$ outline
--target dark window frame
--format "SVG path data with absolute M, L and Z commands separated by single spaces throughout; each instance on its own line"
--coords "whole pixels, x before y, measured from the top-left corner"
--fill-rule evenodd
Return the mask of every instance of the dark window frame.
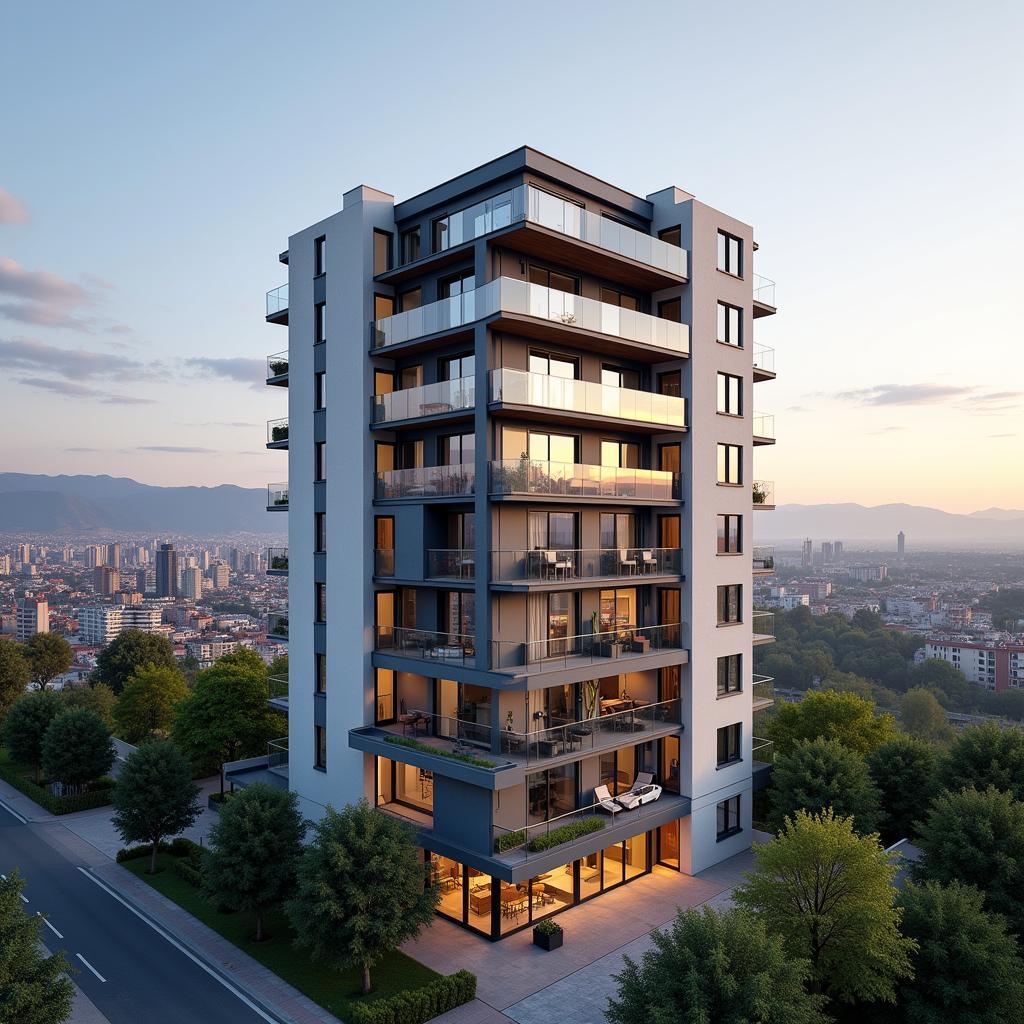
M 741 793 L 736 795 L 718 803 L 716 810 L 717 814 L 724 819 L 725 828 L 718 828 L 720 820 L 716 819 L 716 841 L 720 842 L 743 832 L 741 813 Z
M 314 725 L 314 770 L 325 772 L 327 771 L 327 751 L 326 726 Z
M 742 762 L 742 723 L 733 723 L 718 728 L 716 738 L 716 768 L 722 768 Z
M 737 653 L 728 655 L 719 656 L 716 660 L 716 694 L 718 699 L 743 693 L 742 654 Z M 736 685 L 731 685 L 734 680 Z
M 326 441 L 314 441 L 314 483 L 320 483 L 326 481 L 327 477 L 326 452 Z
M 326 543 L 327 539 L 326 530 L 326 513 L 318 511 L 314 513 L 314 553 L 321 553 L 326 551 Z
M 743 623 L 743 599 L 742 584 L 734 583 L 732 584 L 724 584 L 716 586 L 716 625 L 721 626 L 729 626 Z M 731 617 L 734 612 L 736 617 Z
M 731 486 L 742 486 L 743 478 L 743 446 L 727 442 L 718 442 L 716 452 L 716 478 L 718 474 L 718 463 L 717 454 L 722 448 L 726 449 L 725 479 L 717 479 L 718 485 Z
M 742 535 L 743 521 L 742 515 L 730 513 L 718 513 L 716 517 L 716 554 L 723 555 L 743 554 L 743 539 Z M 734 536 L 736 543 L 732 547 L 732 540 Z M 731 528 L 735 525 L 735 534 Z
M 326 342 L 327 320 L 327 304 L 325 300 L 314 305 L 314 344 L 321 344 Z
M 743 417 L 743 380 L 741 376 L 723 371 L 717 371 L 716 385 L 716 411 L 718 415 L 737 417 Z M 722 396 L 722 389 L 717 386 L 721 384 L 724 379 L 725 384 L 724 388 L 725 408 L 720 407 Z M 737 411 L 732 411 L 734 406 Z
M 657 235 L 658 239 L 668 244 L 682 248 L 681 235 L 681 224 L 672 226 L 660 230 Z M 676 235 L 675 240 L 669 239 L 671 235 Z
M 314 276 L 318 277 L 326 274 L 326 235 L 318 236 L 314 241 Z
M 404 266 L 409 263 L 413 263 L 422 258 L 422 225 L 418 224 L 405 229 L 399 233 L 399 253 L 400 265 Z M 407 240 L 415 238 L 415 243 L 416 255 L 411 257 L 407 258 Z
M 718 311 L 725 310 L 724 325 L 724 330 L 720 329 L 722 325 L 716 321 L 716 339 L 719 343 L 738 348 L 744 348 L 744 320 L 742 307 L 719 300 L 717 304 Z M 737 314 L 736 331 L 736 338 L 732 339 L 732 324 L 731 313 Z M 720 337 L 720 335 L 725 333 L 726 337 Z
M 327 602 L 326 583 L 322 581 L 314 581 L 314 623 L 327 623 Z
M 743 239 L 719 228 L 718 237 L 717 270 L 739 279 L 744 278 Z M 735 261 L 736 267 L 732 268 Z
M 314 372 L 314 411 L 320 411 L 326 409 L 326 371 Z
M 393 269 L 393 249 L 394 233 L 377 228 L 373 228 L 373 245 L 372 249 L 373 271 L 373 277 L 386 273 Z M 377 262 L 377 257 L 378 251 L 377 246 L 378 238 L 386 239 L 386 250 L 385 267 L 382 269 L 378 269 Z
M 327 692 L 327 657 L 325 653 L 321 652 L 314 652 L 314 693 L 325 695 Z

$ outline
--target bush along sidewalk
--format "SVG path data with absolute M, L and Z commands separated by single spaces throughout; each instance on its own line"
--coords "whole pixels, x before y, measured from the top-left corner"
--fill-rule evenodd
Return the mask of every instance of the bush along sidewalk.
M 15 764 L 10 759 L 6 751 L 0 750 L 0 778 L 5 781 L 44 809 L 55 815 L 60 815 L 107 806 L 111 801 L 115 780 L 106 776 L 91 783 L 87 791 L 79 794 L 56 796 L 44 786 L 36 784 L 28 775 L 31 770 Z
M 405 992 L 369 1003 L 353 1004 L 350 1010 L 350 1024 L 422 1024 L 439 1015 L 475 999 L 477 979 L 470 971 L 461 970 L 451 975 L 445 976 L 421 988 Z

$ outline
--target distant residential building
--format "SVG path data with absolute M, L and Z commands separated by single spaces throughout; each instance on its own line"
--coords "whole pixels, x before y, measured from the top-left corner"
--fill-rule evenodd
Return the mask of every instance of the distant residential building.
M 94 589 L 100 596 L 110 596 L 120 588 L 120 576 L 118 570 L 109 565 L 98 565 L 94 570 L 93 576 L 94 580 Z
M 789 593 L 769 598 L 766 603 L 770 607 L 788 611 L 801 606 L 809 606 L 810 600 L 806 594 L 798 593 Z
M 228 565 L 222 562 L 216 562 L 210 568 L 209 573 L 215 590 L 222 590 L 228 588 L 230 579 L 230 570 Z
M 1001 692 L 1013 687 L 1024 687 L 1024 642 L 985 641 L 954 637 L 928 637 L 925 647 L 925 658 L 944 660 L 961 670 L 970 682 L 990 690 Z
M 49 614 L 48 603 L 46 598 L 28 597 L 23 599 L 18 599 L 16 605 L 16 636 L 20 642 L 35 634 L 49 632 Z
M 0 556 L 0 576 L 8 576 L 11 572 L 11 557 L 5 554 Z
M 897 536 L 897 553 L 900 558 L 904 557 L 905 551 L 905 534 L 901 529 Z
M 157 552 L 156 563 L 156 584 L 155 593 L 157 597 L 176 597 L 178 592 L 178 563 L 177 552 L 172 544 L 164 543 Z
M 889 616 L 896 618 L 913 620 L 923 618 L 934 610 L 933 600 L 902 597 L 891 597 L 886 599 L 886 611 Z
M 810 601 L 815 602 L 823 601 L 832 594 L 832 583 L 828 580 L 803 580 L 786 585 L 791 592 L 807 595 Z
M 107 644 L 123 632 L 130 629 L 134 629 L 149 633 L 159 632 L 161 625 L 161 609 L 143 606 L 92 605 L 81 608 L 78 616 L 79 634 L 83 642 L 91 644 Z
M 187 641 L 185 645 L 187 653 L 204 667 L 208 666 L 221 657 L 232 652 L 238 648 L 238 641 L 229 637 L 214 637 Z
M 28 564 L 31 559 L 31 548 L 29 544 L 22 543 L 17 545 L 17 561 L 23 564 Z
M 973 610 L 971 606 L 961 605 L 948 605 L 943 609 L 944 613 L 945 623 L 950 629 L 957 630 L 967 629 L 971 624 L 973 616 Z
M 143 594 L 155 594 L 156 590 L 156 573 L 155 569 L 145 569 L 143 568 L 136 571 L 136 589 Z
M 106 546 L 106 564 L 116 569 L 120 567 L 121 563 L 121 547 L 119 543 L 111 543 Z
M 843 555 L 843 541 L 833 541 L 833 557 L 835 562 L 841 562 Z
M 846 574 L 855 580 L 862 582 L 879 582 L 886 579 L 888 574 L 888 566 L 884 564 L 872 565 L 851 566 L 845 570 Z
M 181 574 L 181 596 L 190 600 L 196 600 L 201 599 L 203 591 L 203 571 L 197 566 L 184 569 Z
M 809 538 L 804 540 L 802 547 L 801 563 L 802 567 L 810 567 L 813 562 L 813 541 Z

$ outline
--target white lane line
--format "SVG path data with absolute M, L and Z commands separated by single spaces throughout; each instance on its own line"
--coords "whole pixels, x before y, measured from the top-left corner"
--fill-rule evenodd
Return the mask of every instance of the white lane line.
M 36 916 L 40 917 L 43 922 L 58 938 L 63 939 L 63 934 L 52 925 L 47 918 L 43 916 L 39 911 Z
M 22 893 L 19 893 L 19 896 L 23 903 L 28 904 L 29 902 L 28 898 Z
M 106 983 L 106 979 L 79 953 L 76 953 L 76 957 L 102 982 Z
M 268 1024 L 280 1024 L 279 1019 L 268 1015 L 239 989 L 200 959 L 154 921 L 150 920 L 105 883 L 81 866 L 77 866 L 78 870 L 88 879 L 117 901 L 203 970 L 255 1013 Z
M 27 825 L 27 819 L 15 810 L 2 801 L 0 801 L 0 807 L 16 818 L 20 822 Z

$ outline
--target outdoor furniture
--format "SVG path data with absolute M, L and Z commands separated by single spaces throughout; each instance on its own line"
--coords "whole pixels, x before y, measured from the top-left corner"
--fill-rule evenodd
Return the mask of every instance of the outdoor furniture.
M 638 564 L 636 557 L 630 558 L 628 549 L 619 549 L 619 555 L 618 562 L 620 575 L 625 569 L 625 574 L 632 575 L 636 573 Z
M 547 578 L 552 579 L 558 579 L 561 572 L 563 579 L 567 578 L 572 568 L 572 562 L 560 556 L 558 552 L 554 550 L 545 550 L 541 552 L 542 564 L 546 571 Z
M 614 816 L 623 809 L 620 804 L 613 799 L 606 785 L 601 785 L 594 788 L 595 803 L 599 810 Z
M 467 556 L 462 558 L 459 563 L 460 577 L 465 577 L 475 575 L 475 557 L 471 556 Z
M 652 550 L 642 550 L 640 562 L 645 573 L 657 572 L 658 568 L 658 560 L 654 555 Z
M 624 809 L 629 810 L 635 809 L 647 803 L 653 802 L 660 798 L 662 791 L 660 786 L 650 784 L 619 795 L 617 799 Z
M 397 719 L 403 728 L 403 733 L 407 734 L 411 733 L 415 735 L 418 728 L 422 725 L 425 734 L 426 728 L 429 721 L 428 717 L 417 710 L 409 712 L 406 707 L 406 703 L 403 698 L 400 702 L 400 712 Z
M 650 638 L 644 635 L 634 634 L 628 641 L 630 652 L 644 654 L 649 653 L 650 647 Z

